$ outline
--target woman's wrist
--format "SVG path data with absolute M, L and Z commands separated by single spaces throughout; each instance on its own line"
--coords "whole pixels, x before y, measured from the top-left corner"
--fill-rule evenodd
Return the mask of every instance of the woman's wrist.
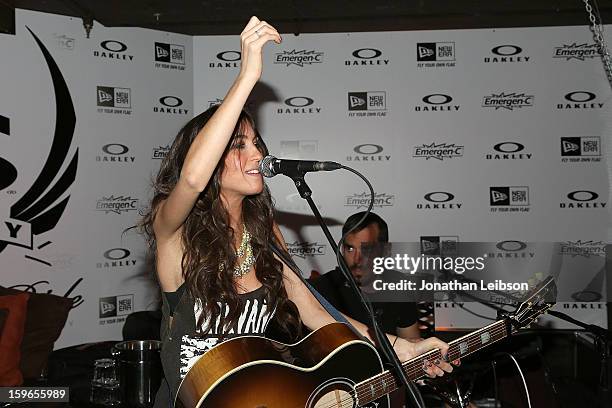
M 243 85 L 253 87 L 255 86 L 259 79 L 258 75 L 254 74 L 244 73 L 246 72 L 240 72 L 240 73 L 236 79 L 235 83 L 238 85 Z

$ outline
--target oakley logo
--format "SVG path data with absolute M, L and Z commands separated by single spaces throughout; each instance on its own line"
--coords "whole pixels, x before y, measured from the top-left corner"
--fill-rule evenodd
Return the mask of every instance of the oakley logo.
M 241 59 L 241 52 L 235 51 L 224 51 L 222 52 L 217 54 L 216 57 L 220 60 L 228 62 L 233 62 L 237 61 Z
M 512 252 L 515 252 L 524 250 L 527 246 L 524 242 L 513 240 L 505 240 L 507 241 L 502 241 L 496 244 L 496 247 L 500 250 Z
M 285 100 L 285 104 L 292 107 L 304 107 L 312 105 L 314 102 L 313 98 L 298 96 L 296 97 L 289 98 Z
M 383 151 L 383 147 L 379 145 L 373 144 L 363 144 L 356 146 L 354 149 L 355 152 L 361 154 L 372 155 L 380 153 Z
M 426 194 L 424 197 L 427 201 L 439 203 L 446 202 L 450 201 L 454 199 L 454 195 L 450 193 L 446 192 L 433 192 Z M 437 199 L 433 196 L 437 195 L 438 197 Z
M 379 50 L 371 48 L 364 48 L 356 50 L 351 54 L 355 57 L 362 59 L 373 59 L 381 56 L 382 52 Z
M 105 49 L 112 52 L 123 52 L 127 50 L 127 45 L 121 42 L 113 40 L 107 40 L 100 43 L 100 46 Z
M 597 96 L 593 93 L 585 91 L 575 91 L 565 95 L 565 99 L 574 102 L 588 102 L 594 100 Z
M 583 190 L 578 190 L 567 194 L 567 197 L 572 200 L 575 201 L 583 202 L 588 201 L 592 201 L 598 198 L 600 196 L 596 193 L 591 191 Z
M 121 260 L 127 258 L 132 253 L 128 250 L 123 248 L 114 248 L 108 250 L 104 252 L 103 256 L 108 259 L 113 260 Z
M 112 144 L 108 144 L 103 146 L 102 149 L 106 154 L 113 155 L 121 155 L 126 154 L 129 150 L 130 149 L 126 146 L 121 144 L 113 143 Z
M 161 98 L 160 97 L 159 102 L 163 105 L 169 107 L 176 107 L 180 106 L 184 103 L 183 102 L 180 98 L 173 96 L 165 96 Z
M 524 145 L 514 142 L 504 142 L 497 144 L 494 146 L 494 150 L 504 153 L 515 153 L 524 150 Z
M 512 45 L 502 45 L 495 47 L 490 51 L 493 53 L 500 56 L 513 56 L 518 54 L 522 52 L 522 48 Z
M 443 94 L 432 94 L 426 96 L 422 98 L 423 102 L 430 104 L 436 105 L 440 105 L 450 103 L 453 99 L 451 96 Z

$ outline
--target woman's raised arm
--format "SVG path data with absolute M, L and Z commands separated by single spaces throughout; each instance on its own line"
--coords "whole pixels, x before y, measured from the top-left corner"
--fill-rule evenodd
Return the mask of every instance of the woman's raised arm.
M 230 139 L 244 105 L 251 91 L 261 76 L 262 70 L 262 48 L 268 41 L 281 42 L 281 37 L 275 29 L 264 21 L 260 21 L 257 17 L 252 17 L 241 34 L 241 69 L 238 76 L 230 88 L 222 103 L 210 119 L 197 135 L 191 144 L 182 167 L 180 177 L 175 187 L 166 199 L 158 205 L 153 225 L 157 242 L 172 238 L 181 227 L 194 205 L 199 195 L 206 187 Z

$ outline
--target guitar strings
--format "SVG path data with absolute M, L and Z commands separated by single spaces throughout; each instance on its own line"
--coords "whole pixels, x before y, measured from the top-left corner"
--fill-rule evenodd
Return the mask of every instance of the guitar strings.
M 352 398 L 356 396 L 353 394 L 367 394 L 378 393 L 389 388 L 389 386 L 379 385 L 381 377 L 385 378 L 385 384 L 392 382 L 397 387 L 396 381 L 392 374 L 388 371 L 384 373 L 380 373 L 367 382 L 371 383 L 377 380 L 377 385 L 369 386 L 361 383 L 354 387 L 354 391 L 348 392 Z M 416 358 L 417 360 L 409 363 L 404 366 L 408 376 L 415 376 L 414 380 L 426 375 L 424 370 L 422 364 L 426 358 L 440 353 L 440 350 L 432 350 Z M 505 331 L 505 326 L 500 327 L 496 327 L 489 331 L 492 335 L 491 344 L 504 338 L 505 337 L 494 338 Z M 468 347 L 470 348 L 480 343 L 480 339 L 475 338 L 473 339 L 468 339 Z M 328 408 L 326 407 L 321 405 L 321 408 Z M 332 407 L 335 404 L 333 404 L 328 407 Z M 343 399 L 346 401 L 350 399 Z
M 421 370 L 423 361 L 428 357 L 434 357 L 430 354 L 435 354 L 439 353 L 439 350 L 432 350 L 417 357 L 410 362 L 405 365 L 408 372 L 412 374 Z M 505 331 L 505 326 L 501 327 L 492 327 L 489 331 L 492 335 L 494 337 L 501 334 Z M 468 349 L 477 344 L 481 341 L 476 337 L 471 338 L 473 339 L 468 339 Z M 457 343 L 451 345 L 451 348 L 457 347 Z M 377 376 L 383 375 L 383 373 L 379 373 Z M 496 339 L 493 341 L 497 341 L 500 339 Z M 449 353 L 455 352 L 451 350 Z
M 380 391 L 384 391 L 389 387 L 374 385 L 376 386 L 368 387 L 364 384 L 356 386 L 352 391 L 345 391 L 350 397 L 344 397 L 330 404 L 324 405 L 320 405 L 320 408 L 330 408 L 337 407 L 338 403 L 339 403 L 343 406 L 345 402 L 350 402 L 352 407 L 353 401 L 358 401 L 360 393 L 378 394 Z M 413 380 L 418 379 L 426 374 L 422 367 L 423 366 L 413 367 L 407 367 L 410 365 L 416 363 L 422 363 L 429 354 L 438 354 L 441 350 L 432 350 L 416 358 L 420 361 L 413 361 L 406 365 L 409 376 L 419 374 L 421 374 Z M 373 382 L 374 378 L 382 376 L 390 378 L 397 389 L 397 383 L 394 377 L 388 372 L 384 373 L 380 373 L 371 379 L 369 382 Z M 506 328 L 506 326 L 492 328 L 489 332 L 492 333 L 492 338 L 504 332 Z M 472 339 L 468 339 L 468 347 L 479 344 L 479 339 L 474 338 Z M 491 341 L 491 344 L 504 338 L 504 336 Z M 384 392 L 377 398 L 379 398 L 387 394 L 389 392 Z
M 433 350 L 417 358 L 418 360 L 407 364 L 406 366 L 407 375 L 417 377 L 412 380 L 422 377 L 426 374 L 423 368 L 423 363 L 426 357 L 433 357 L 439 353 L 439 350 Z M 355 387 L 357 392 L 366 395 L 371 394 L 373 388 L 374 392 L 378 392 L 387 388 L 389 388 L 384 385 L 367 386 L 366 384 L 360 384 Z M 385 383 L 391 381 L 395 383 L 395 379 L 390 372 L 380 373 L 367 382 L 371 383 L 375 381 L 380 382 L 381 377 L 385 379 Z M 505 330 L 502 328 L 496 328 L 490 331 L 494 337 L 502 333 Z M 470 348 L 473 346 L 478 345 L 479 341 L 476 339 L 468 340 L 468 347 Z M 499 338 L 495 338 L 491 342 L 491 344 L 504 338 L 503 336 Z
M 386 389 L 390 387 L 376 385 L 369 387 L 364 384 L 360 383 L 349 391 L 345 391 L 350 397 L 343 397 L 329 404 L 319 406 L 319 408 L 333 408 L 338 406 L 339 402 L 343 408 L 344 403 L 350 403 L 352 408 L 352 403 L 359 401 L 359 394 L 377 394 L 382 391 L 385 391 L 375 399 L 377 399 L 387 394 Z M 426 375 L 422 365 L 413 367 L 409 366 L 418 363 L 422 363 L 430 354 L 435 355 L 440 353 L 440 350 L 431 350 L 415 358 L 419 360 L 412 361 L 405 366 L 408 376 L 421 374 L 412 380 L 416 380 Z M 503 339 L 505 337 L 495 338 L 498 335 L 506 331 L 506 325 L 495 327 L 488 331 L 492 334 L 491 344 Z M 388 378 L 392 381 L 397 390 L 397 382 L 391 373 L 387 371 L 384 373 L 379 373 L 367 382 L 373 382 L 376 377 L 382 377 Z M 469 349 L 481 341 L 475 336 L 473 339 L 467 339 Z M 456 344 L 451 345 L 455 346 Z
M 414 375 L 423 371 L 422 364 L 427 357 L 434 357 L 429 354 L 435 354 L 439 353 L 439 350 L 432 350 L 416 358 L 417 360 L 409 363 L 405 365 L 406 369 L 408 375 Z M 505 329 L 504 327 L 494 328 L 494 329 L 489 331 L 492 333 L 492 337 L 496 337 L 497 335 L 502 334 Z M 387 378 L 394 378 L 390 372 L 380 373 L 367 382 L 372 382 L 376 377 L 380 377 L 384 376 Z M 357 391 L 365 390 L 367 393 L 371 388 L 364 384 L 356 386 Z M 470 348 L 473 346 L 478 345 L 479 340 L 475 338 L 468 341 L 468 347 Z M 502 339 L 502 338 L 492 340 L 491 343 L 495 342 Z M 386 387 L 383 386 L 379 389 L 383 389 Z

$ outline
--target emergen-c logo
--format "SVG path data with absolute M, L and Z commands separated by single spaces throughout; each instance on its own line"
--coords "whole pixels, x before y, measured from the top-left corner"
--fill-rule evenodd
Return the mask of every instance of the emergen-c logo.
M 110 212 L 120 214 L 125 212 L 136 211 L 138 210 L 138 199 L 127 196 L 116 196 L 112 195 L 108 197 L 103 197 L 97 201 L 96 207 L 96 211 L 102 211 L 106 214 Z
M 571 59 L 575 59 L 583 61 L 587 58 L 594 58 L 600 55 L 596 43 L 590 44 L 585 43 L 581 44 L 574 43 L 570 45 L 563 45 L 559 47 L 555 47 L 554 50 L 553 58 L 559 58 L 564 59 L 567 61 Z
M 161 145 L 158 147 L 154 147 L 153 150 L 151 159 L 164 159 L 168 153 L 170 149 L 170 145 L 162 146 Z
M 364 192 L 360 194 L 355 194 L 345 197 L 345 207 L 354 207 L 357 209 L 362 208 L 366 208 L 369 206 L 371 199 L 371 194 L 368 192 Z M 373 207 L 380 207 L 378 208 L 393 206 L 395 202 L 395 195 L 384 193 L 375 194 Z
M 464 150 L 464 146 L 460 146 L 455 144 L 449 144 L 445 143 L 437 144 L 433 141 L 430 145 L 424 144 L 420 146 L 415 146 L 414 148 L 413 157 L 418 158 L 424 158 L 427 160 L 433 158 L 440 160 L 447 158 L 462 157 Z
M 306 64 L 309 65 L 322 63 L 324 54 L 323 52 L 300 50 L 301 51 L 292 50 L 290 51 L 284 51 L 280 53 L 276 53 L 274 64 L 286 64 L 286 66 L 294 65 L 302 67 Z
M 493 93 L 489 96 L 485 96 L 483 99 L 482 107 L 499 109 L 504 108 L 512 111 L 515 108 L 520 108 L 533 106 L 534 102 L 533 103 L 534 96 L 523 93 L 518 94 L 516 93 L 503 93 L 497 94 Z
M 325 255 L 325 244 L 320 244 L 317 242 L 299 242 L 295 241 L 292 243 L 288 243 L 287 246 L 288 252 L 290 255 L 299 257 L 303 259 L 307 256 L 316 256 Z
M 560 255 L 570 256 L 572 257 L 580 256 L 588 258 L 592 256 L 605 257 L 606 253 L 605 248 L 606 244 L 602 241 L 594 241 L 592 240 L 586 241 L 579 240 L 574 242 L 572 241 L 568 241 L 561 244 Z

